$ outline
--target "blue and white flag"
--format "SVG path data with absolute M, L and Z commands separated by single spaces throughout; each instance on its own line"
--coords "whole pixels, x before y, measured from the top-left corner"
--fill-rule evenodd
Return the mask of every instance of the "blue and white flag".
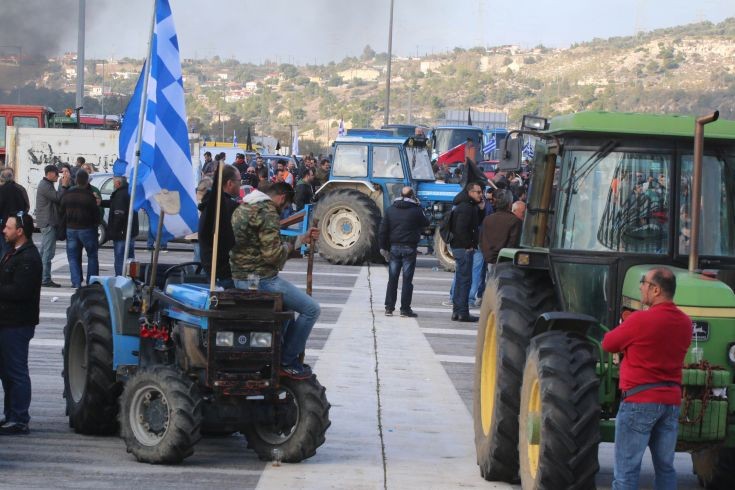
M 292 155 L 298 155 L 299 153 L 299 148 L 298 129 L 294 127 L 294 132 L 293 136 L 291 152 Z
M 524 146 L 522 150 L 522 154 L 524 159 L 528 159 L 530 160 L 534 159 L 534 148 L 532 142 L 529 140 Z
M 125 174 L 131 181 L 137 139 L 140 105 L 145 103 L 145 113 L 134 206 L 135 211 L 143 207 L 149 217 L 151 229 L 157 229 L 160 207 L 153 197 L 162 190 L 178 191 L 181 203 L 180 214 L 166 216 L 164 223 L 164 238 L 171 239 L 189 234 L 197 229 L 198 217 L 195 193 L 195 171 L 191 162 L 183 84 L 178 42 L 172 15 L 168 0 L 156 0 L 155 23 L 151 44 L 150 74 L 146 94 L 142 94 L 147 62 L 144 67 L 126 111 L 119 139 L 119 155 L 126 164 Z
M 236 132 L 237 131 L 233 130 L 233 147 L 237 148 L 238 146 Z
M 346 129 L 345 131 L 344 123 L 343 119 L 340 119 L 338 130 L 338 136 L 342 136 L 346 135 Z
M 492 136 L 492 137 L 483 148 L 483 153 L 485 154 L 489 154 L 497 149 L 497 144 L 495 135 Z

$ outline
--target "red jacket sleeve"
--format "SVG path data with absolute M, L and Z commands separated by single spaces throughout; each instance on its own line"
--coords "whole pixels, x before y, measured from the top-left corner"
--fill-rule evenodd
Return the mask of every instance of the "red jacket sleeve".
M 609 332 L 605 334 L 602 343 L 602 347 L 606 352 L 613 353 L 618 353 L 623 351 L 632 343 L 639 328 L 639 320 L 640 312 L 635 312 L 628 317 L 624 322 Z

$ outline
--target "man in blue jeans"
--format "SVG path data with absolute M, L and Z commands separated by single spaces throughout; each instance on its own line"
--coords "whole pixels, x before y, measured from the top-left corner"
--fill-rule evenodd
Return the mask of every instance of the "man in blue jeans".
M 677 488 L 674 461 L 681 396 L 682 366 L 692 338 L 692 320 L 673 304 L 677 278 L 667 267 L 658 267 L 648 271 L 640 281 L 641 304 L 649 307 L 626 316 L 622 323 L 604 336 L 602 346 L 606 352 L 625 353 L 620 368 L 619 386 L 622 392 L 622 401 L 615 420 L 615 456 L 613 490 L 637 489 L 642 458 L 646 448 L 650 449 L 655 471 L 655 489 L 660 490 Z
M 3 418 L 0 422 L 0 435 L 16 435 L 29 433 L 28 424 L 30 420 L 29 409 L 31 398 L 31 383 L 28 367 L 28 357 L 29 343 L 34 334 L 35 327 L 39 322 L 39 313 L 42 267 L 40 255 L 31 238 L 34 227 L 32 217 L 20 211 L 17 215 L 8 217 L 4 226 L 3 235 L 10 250 L 0 259 L 0 373 L 4 394 L 4 409 Z
M 76 171 L 76 186 L 65 192 L 61 200 L 61 212 L 67 231 L 67 258 L 69 263 L 72 287 L 80 288 L 82 284 L 82 248 L 86 251 L 88 261 L 86 283 L 89 284 L 91 276 L 99 274 L 98 251 L 98 226 L 100 222 L 100 214 L 96 198 L 89 185 L 89 174 L 84 169 Z
M 387 286 L 385 301 L 385 316 L 392 316 L 397 299 L 397 292 L 399 273 L 403 270 L 403 276 L 400 313 L 400 317 L 416 317 L 417 315 L 411 308 L 413 286 L 412 281 L 415 269 L 418 243 L 423 229 L 429 226 L 429 222 L 422 211 L 411 187 L 407 186 L 402 188 L 401 194 L 385 212 L 379 228 L 379 241 L 381 252 L 389 263 L 389 278 Z
M 299 247 L 301 242 L 308 243 L 318 238 L 318 230 L 314 227 L 305 235 L 297 239 L 296 243 L 282 242 L 280 234 L 280 222 L 279 215 L 284 208 L 291 205 L 294 193 L 293 188 L 284 182 L 265 185 L 247 195 L 240 206 L 235 210 L 231 221 L 235 242 L 230 254 L 230 265 L 236 289 L 249 289 L 249 277 L 257 276 L 259 280 L 258 290 L 262 291 L 282 294 L 284 308 L 298 313 L 298 317 L 286 326 L 283 334 L 280 375 L 299 380 L 311 378 L 312 374 L 311 368 L 299 360 L 300 354 L 304 352 L 307 339 L 320 314 L 319 304 L 302 290 L 280 277 L 278 273 L 292 252 Z
M 110 209 L 108 219 L 107 233 L 113 243 L 114 261 L 115 274 L 119 277 L 123 273 L 125 246 L 130 200 L 130 195 L 126 177 L 116 175 L 113 180 L 114 190 L 111 195 L 109 200 L 102 200 L 102 207 L 106 207 Z M 138 213 L 134 211 L 131 233 L 131 240 L 128 249 L 128 258 L 135 258 L 134 248 L 135 240 L 139 232 Z
M 473 322 L 479 321 L 477 317 L 470 315 L 469 308 L 469 298 L 472 279 L 472 270 L 474 253 L 478 246 L 478 234 L 481 212 L 478 206 L 482 199 L 482 186 L 478 183 L 470 183 L 454 198 L 451 222 L 451 229 L 452 237 L 450 244 L 455 260 L 455 285 L 452 298 L 453 308 L 452 321 Z

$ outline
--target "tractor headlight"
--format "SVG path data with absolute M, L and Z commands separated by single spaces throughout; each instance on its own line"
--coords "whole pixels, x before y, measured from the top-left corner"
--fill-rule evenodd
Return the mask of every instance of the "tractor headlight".
M 271 347 L 272 343 L 272 334 L 269 332 L 251 332 L 250 345 L 251 347 L 260 348 L 267 348 Z
M 232 347 L 234 342 L 234 333 L 230 331 L 219 331 L 216 335 L 216 347 Z
M 435 203 L 433 206 L 433 211 L 435 212 L 439 212 L 443 211 L 443 205 L 439 203 Z
M 728 349 L 728 359 L 730 363 L 735 365 L 735 344 L 731 344 Z

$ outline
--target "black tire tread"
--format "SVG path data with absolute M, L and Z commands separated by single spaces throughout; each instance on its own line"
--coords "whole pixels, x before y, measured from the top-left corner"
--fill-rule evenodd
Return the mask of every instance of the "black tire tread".
M 445 246 L 444 242 L 440 234 L 438 226 L 435 231 L 433 241 L 434 253 L 441 267 L 445 270 L 449 272 L 455 272 L 455 263 L 453 259 L 450 261 L 443 256 L 440 252 L 441 248 Z
M 698 477 L 700 486 L 708 490 L 727 490 L 732 488 L 733 475 L 735 474 L 735 448 L 726 447 L 722 448 L 715 447 L 703 450 L 701 454 L 692 454 L 693 470 Z M 697 456 L 704 458 L 702 461 Z

